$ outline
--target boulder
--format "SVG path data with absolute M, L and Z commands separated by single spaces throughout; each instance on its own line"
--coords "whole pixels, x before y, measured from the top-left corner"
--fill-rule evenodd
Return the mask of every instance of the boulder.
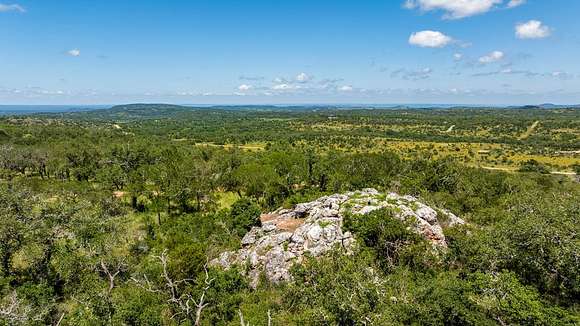
M 320 257 L 335 248 L 343 248 L 346 255 L 351 253 L 356 243 L 354 235 L 342 229 L 344 214 L 355 214 L 363 216 L 373 211 L 385 208 L 391 208 L 397 218 L 401 220 L 413 219 L 412 229 L 422 236 L 436 248 L 447 248 L 442 226 L 451 226 L 466 223 L 460 218 L 446 210 L 434 209 L 420 202 L 417 198 L 410 196 L 401 196 L 395 193 L 383 194 L 374 189 L 365 189 L 360 191 L 322 197 L 312 202 L 298 204 L 292 209 L 280 209 L 274 212 L 262 215 L 262 226 L 253 228 L 241 239 L 241 249 L 220 254 L 218 258 L 211 261 L 212 265 L 227 268 L 238 265 L 244 269 L 253 287 L 257 286 L 261 274 L 263 273 L 269 281 L 277 283 L 291 280 L 290 268 L 296 263 L 302 261 L 305 255 Z

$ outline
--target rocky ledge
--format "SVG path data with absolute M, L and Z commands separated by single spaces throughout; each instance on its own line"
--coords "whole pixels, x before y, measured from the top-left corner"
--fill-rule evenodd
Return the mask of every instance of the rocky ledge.
M 365 190 L 323 197 L 311 202 L 298 204 L 292 209 L 280 209 L 261 216 L 262 227 L 253 227 L 243 238 L 241 242 L 242 248 L 234 252 L 225 252 L 210 263 L 215 266 L 220 266 L 227 269 L 234 265 L 245 267 L 252 285 L 256 286 L 262 271 L 271 282 L 289 281 L 291 277 L 289 270 L 296 263 L 300 263 L 306 254 L 316 257 L 324 254 L 336 246 L 342 246 L 347 252 L 351 251 L 355 243 L 354 237 L 351 233 L 342 231 L 343 217 L 347 213 L 363 215 L 382 208 L 391 208 L 395 213 L 395 217 L 404 220 L 413 219 L 412 229 L 432 243 L 434 247 L 445 248 L 446 242 L 442 227 L 466 223 L 450 212 L 442 209 L 434 209 L 420 202 L 413 196 L 403 196 L 393 193 L 383 194 L 374 189 Z

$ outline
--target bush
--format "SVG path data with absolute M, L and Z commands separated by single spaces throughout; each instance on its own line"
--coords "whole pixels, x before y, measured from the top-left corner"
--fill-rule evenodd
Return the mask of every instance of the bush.
M 362 241 L 365 246 L 373 252 L 380 267 L 386 271 L 392 270 L 397 264 L 402 264 L 419 268 L 431 265 L 430 251 L 429 246 L 425 246 L 426 242 L 417 234 L 410 229 L 411 221 L 404 222 L 394 218 L 394 212 L 388 209 L 381 209 L 362 216 L 354 215 L 347 216 L 345 219 L 345 228 L 354 233 L 358 239 Z
M 254 226 L 260 226 L 261 224 L 260 218 L 261 212 L 260 208 L 257 204 L 250 200 L 246 198 L 242 198 L 233 204 L 230 213 L 230 221 L 231 225 L 238 235 L 242 236 Z
M 498 248 L 500 257 L 505 257 L 504 267 L 514 271 L 520 276 L 525 283 L 535 285 L 540 291 L 549 293 L 561 299 L 577 299 L 580 295 L 580 281 L 578 277 L 579 242 L 578 237 L 578 229 L 580 213 L 580 204 L 577 196 L 569 196 L 565 194 L 546 198 L 531 194 L 513 207 L 510 215 L 496 227 L 492 233 L 495 243 L 504 243 L 493 247 Z
M 535 160 L 532 159 L 527 161 L 522 164 L 519 170 L 519 172 L 530 172 L 544 174 L 550 174 L 550 172 L 548 168 L 539 162 Z

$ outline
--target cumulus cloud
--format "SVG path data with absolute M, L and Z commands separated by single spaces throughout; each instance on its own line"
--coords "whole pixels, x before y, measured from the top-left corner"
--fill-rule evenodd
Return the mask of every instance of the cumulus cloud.
M 422 11 L 428 11 L 441 10 L 445 12 L 443 19 L 459 19 L 485 13 L 493 9 L 496 5 L 501 4 L 504 0 L 406 0 L 404 7 L 408 9 L 418 9 Z
M 344 92 L 348 92 L 353 91 L 353 87 L 349 85 L 343 85 L 345 86 L 341 86 L 338 90 Z
M 280 84 L 287 84 L 292 83 L 285 78 L 283 77 L 276 77 L 273 81 L 275 82 L 273 83 Z
M 273 86 L 272 85 L 272 90 L 283 91 L 293 90 L 300 89 L 300 86 L 289 84 L 284 83 L 282 84 L 277 84 Z
M 22 13 L 26 12 L 25 8 L 18 4 L 1 4 L 0 2 L 0 12 L 18 12 Z
M 441 48 L 446 46 L 452 42 L 454 39 L 438 31 L 425 30 L 418 32 L 412 34 L 409 39 L 409 44 L 421 47 L 434 48 Z
M 494 51 L 486 55 L 479 58 L 479 62 L 482 64 L 487 64 L 497 62 L 501 60 L 505 57 L 505 54 L 501 51 Z
M 81 55 L 81 51 L 78 49 L 72 49 L 68 51 L 67 50 L 67 54 L 74 57 L 77 57 Z
M 248 91 L 252 89 L 254 87 L 251 85 L 245 84 L 241 84 L 243 85 L 238 86 L 238 90 L 242 92 Z
M 312 80 L 312 76 L 309 75 L 303 72 L 299 74 L 295 77 L 295 80 L 300 83 L 306 83 Z
M 514 8 L 522 5 L 526 3 L 526 0 L 510 0 L 508 4 L 507 5 L 508 8 Z
M 453 55 L 454 61 L 461 61 L 463 58 L 463 54 L 461 53 L 456 53 Z
M 516 33 L 516 37 L 522 39 L 537 39 L 549 37 L 552 31 L 551 28 L 545 25 L 541 21 L 535 20 L 531 20 L 525 23 L 517 24 L 515 28 Z

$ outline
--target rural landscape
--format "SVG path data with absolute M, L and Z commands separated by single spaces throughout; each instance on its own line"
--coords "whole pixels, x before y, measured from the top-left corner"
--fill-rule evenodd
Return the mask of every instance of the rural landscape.
M 423 326 L 580 326 L 580 0 L 302 0 L 282 1 L 260 0 L 139 0 L 0 0 L 0 326 L 303 326 Z
M 528 324 L 572 325 L 578 322 L 578 250 L 580 117 L 580 109 L 513 108 L 391 109 L 301 107 L 228 107 L 203 108 L 136 104 L 84 112 L 0 117 L 1 201 L 2 317 L 5 323 L 130 324 L 240 324 L 240 317 L 246 324 L 353 324 L 363 321 L 373 324 Z M 304 231 L 311 247 L 277 265 L 270 264 L 274 250 L 291 253 L 294 238 L 287 238 L 314 216 L 316 208 L 299 214 L 279 212 L 279 208 L 292 209 L 326 196 L 366 190 L 340 205 L 340 226 L 333 219 L 317 221 Z M 440 238 L 414 232 L 418 217 L 397 218 L 400 209 L 439 212 Z M 238 264 L 218 262 L 224 253 L 244 247 L 255 254 L 260 263 L 241 257 Z M 350 214 L 344 208 L 363 197 L 363 206 L 379 205 L 368 214 Z M 323 234 L 350 232 L 356 245 L 316 236 L 318 226 Z M 274 242 L 260 230 L 278 216 Z M 256 249 L 247 232 L 271 241 Z M 392 198 L 396 205 L 383 207 L 374 201 Z M 395 194 L 411 196 L 419 201 L 396 199 Z M 267 268 L 283 268 L 285 275 Z

